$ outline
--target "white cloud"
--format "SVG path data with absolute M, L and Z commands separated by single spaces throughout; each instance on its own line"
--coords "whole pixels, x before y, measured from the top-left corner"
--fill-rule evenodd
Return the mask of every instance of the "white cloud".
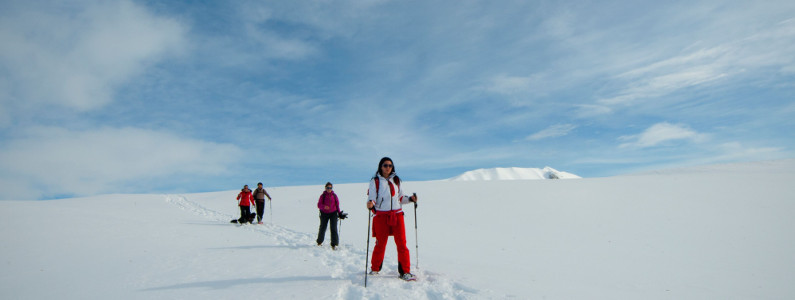
M 91 110 L 111 102 L 116 88 L 138 75 L 149 65 L 179 52 L 184 42 L 185 28 L 178 22 L 155 15 L 131 1 L 94 2 L 89 1 L 70 4 L 39 5 L 34 2 L 14 6 L 0 17 L 0 67 L 5 71 L 0 78 L 0 86 L 10 87 L 11 91 L 4 93 L 0 102 L 5 104 L 12 103 L 17 108 L 39 109 L 52 104 L 82 111 Z
M 182 175 L 217 175 L 229 172 L 228 166 L 238 160 L 242 152 L 237 146 L 209 142 L 181 137 L 172 133 L 132 128 L 109 128 L 87 131 L 74 131 L 57 128 L 39 127 L 25 132 L 24 138 L 7 141 L 0 149 L 0 186 L 7 187 L 0 192 L 0 199 L 23 196 L 27 199 L 57 195 L 84 195 L 119 192 L 124 185 Z
M 706 136 L 695 131 L 682 124 L 672 124 L 664 122 L 653 125 L 640 134 L 631 136 L 624 136 L 619 139 L 630 141 L 620 145 L 621 148 L 625 148 L 629 147 L 634 148 L 645 148 L 658 146 L 667 142 L 679 140 L 692 141 L 700 141 L 707 137 Z
M 571 131 L 578 127 L 572 124 L 556 124 L 558 125 L 553 125 L 545 129 L 535 133 L 525 138 L 532 141 L 568 135 Z

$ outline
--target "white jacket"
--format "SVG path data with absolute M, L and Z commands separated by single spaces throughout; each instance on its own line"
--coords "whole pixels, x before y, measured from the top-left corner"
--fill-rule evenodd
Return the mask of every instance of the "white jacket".
M 410 201 L 410 196 L 405 196 L 402 187 L 401 187 L 394 183 L 394 178 L 395 174 L 393 172 L 388 179 L 381 176 L 381 174 L 370 180 L 368 191 L 368 201 L 374 201 L 376 211 L 402 211 L 402 204 L 408 204 Z M 376 194 L 376 187 L 375 180 L 379 180 L 379 190 Z M 393 196 L 392 190 L 394 190 L 394 194 Z M 392 189 L 389 188 L 391 184 Z

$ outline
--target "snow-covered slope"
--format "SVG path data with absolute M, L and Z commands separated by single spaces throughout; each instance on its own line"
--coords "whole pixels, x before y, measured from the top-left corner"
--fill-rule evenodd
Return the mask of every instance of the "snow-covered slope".
M 394 242 L 389 241 L 383 274 L 364 283 L 368 215 L 364 207 L 366 183 L 334 185 L 343 209 L 350 214 L 341 227 L 341 250 L 314 246 L 318 222 L 316 203 L 323 185 L 271 188 L 273 224 L 238 226 L 227 223 L 237 214 L 235 191 L 176 195 L 112 195 L 48 201 L 0 201 L 0 265 L 0 299 L 228 299 L 232 298 L 303 299 L 699 299 L 795 299 L 795 236 L 791 232 L 795 225 L 795 160 L 782 161 L 712 166 L 637 175 L 574 180 L 440 181 L 418 182 L 404 181 L 402 187 L 421 196 L 418 208 L 406 207 L 407 233 L 416 283 L 398 281 Z
M 512 167 L 510 168 L 500 168 L 480 169 L 469 171 L 457 176 L 447 179 L 453 181 L 472 181 L 495 180 L 527 180 L 550 179 L 566 179 L 581 178 L 579 176 L 569 173 L 556 170 L 550 167 L 546 167 L 542 169 L 534 168 L 524 168 Z

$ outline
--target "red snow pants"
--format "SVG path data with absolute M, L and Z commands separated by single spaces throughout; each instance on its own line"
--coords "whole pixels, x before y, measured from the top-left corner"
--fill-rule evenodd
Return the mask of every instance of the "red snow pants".
M 373 219 L 373 235 L 376 239 L 376 243 L 373 252 L 371 263 L 371 269 L 374 271 L 380 271 L 383 263 L 387 242 L 390 235 L 394 236 L 394 240 L 396 244 L 399 266 L 399 274 L 410 273 L 410 255 L 409 250 L 406 245 L 406 236 L 405 231 L 404 216 L 403 212 L 396 213 L 392 212 L 378 212 Z

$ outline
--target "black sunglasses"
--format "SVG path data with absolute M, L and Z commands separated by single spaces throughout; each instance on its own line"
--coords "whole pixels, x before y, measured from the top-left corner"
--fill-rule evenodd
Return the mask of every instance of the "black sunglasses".
M 324 189 L 328 189 L 329 190 L 334 188 L 332 187 L 327 187 Z
M 390 168 L 394 166 L 391 164 L 383 164 L 382 167 L 386 168 Z

